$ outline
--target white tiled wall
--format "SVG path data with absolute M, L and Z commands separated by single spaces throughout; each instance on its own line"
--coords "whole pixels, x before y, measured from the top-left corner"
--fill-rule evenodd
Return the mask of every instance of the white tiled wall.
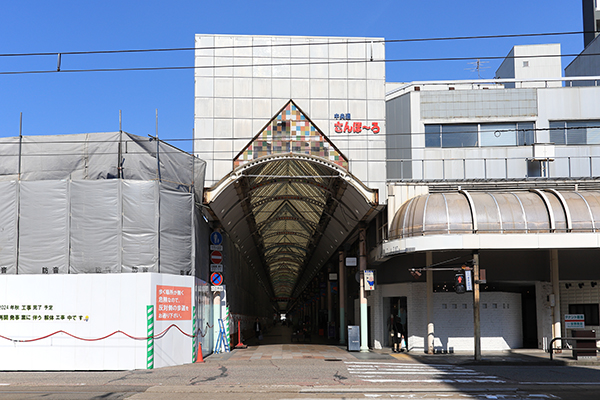
M 493 350 L 497 351 L 518 348 L 522 347 L 523 342 L 522 337 L 521 296 L 517 293 L 495 292 L 482 292 L 480 297 L 481 335 L 482 350 Z M 473 298 L 471 293 L 460 295 L 453 292 L 434 293 L 434 322 L 435 332 L 434 347 L 436 351 L 474 351 Z M 387 313 L 384 309 L 389 297 L 407 296 L 407 302 L 408 343 L 410 351 L 425 351 L 426 347 L 427 325 L 426 283 L 420 283 L 408 284 L 380 285 L 380 300 L 369 303 L 373 307 L 379 304 L 379 309 L 371 315 Z M 380 341 L 385 346 L 387 342 L 387 331 L 386 320 L 382 318 L 378 321 L 374 319 L 371 323 L 379 323 L 374 330 L 374 339 Z
M 233 159 L 281 108 L 292 99 L 338 148 L 350 161 L 350 171 L 368 186 L 380 189 L 380 200 L 385 202 L 385 167 L 385 49 L 382 39 L 363 38 L 196 35 L 196 54 L 195 93 L 195 154 L 207 161 L 206 185 L 210 187 L 233 169 Z M 361 134 L 334 133 L 335 113 L 350 113 L 352 120 L 366 124 L 377 122 L 380 127 L 380 134 L 364 130 Z M 216 144 L 223 141 L 230 141 L 232 145 Z
M 481 326 L 481 350 L 506 350 L 522 347 L 521 295 L 517 293 L 491 292 L 482 292 L 480 300 L 481 306 L 480 310 Z M 434 293 L 434 307 L 435 337 L 434 346 L 436 350 L 470 351 L 474 349 L 473 303 L 471 294 L 459 295 L 453 292 Z

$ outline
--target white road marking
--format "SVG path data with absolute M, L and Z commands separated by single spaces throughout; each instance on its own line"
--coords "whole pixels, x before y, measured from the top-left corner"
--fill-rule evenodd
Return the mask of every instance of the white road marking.
M 471 369 L 457 366 L 437 364 L 432 365 L 401 363 L 384 363 L 362 362 L 345 362 L 348 372 L 356 377 L 368 382 L 377 383 L 384 383 L 388 382 L 395 383 L 461 383 L 465 384 L 472 383 L 496 383 L 501 384 L 507 382 L 498 377 L 484 374 Z M 414 379 L 406 379 L 409 376 Z
M 583 382 L 571 381 L 569 382 L 519 382 L 519 384 L 524 385 L 599 385 L 600 387 L 600 381 L 598 382 Z

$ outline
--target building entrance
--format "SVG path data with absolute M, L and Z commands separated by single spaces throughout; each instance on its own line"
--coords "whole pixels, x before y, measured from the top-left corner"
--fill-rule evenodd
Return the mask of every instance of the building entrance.
M 378 204 L 378 191 L 367 187 L 350 173 L 347 159 L 293 101 L 289 101 L 233 160 L 234 170 L 217 184 L 205 192 L 205 203 L 214 224 L 222 227 L 241 255 L 238 263 L 249 267 L 257 275 L 261 288 L 266 290 L 276 311 L 288 313 L 295 309 L 304 317 L 310 316 L 313 327 L 328 326 L 318 319 L 321 295 L 319 283 L 315 284 L 314 279 L 327 263 L 337 263 L 338 250 L 356 231 L 360 223 L 365 223 L 375 216 Z M 228 297 L 232 303 L 237 300 L 232 292 Z M 230 281 L 226 275 L 233 269 L 224 271 L 225 281 Z M 233 309 L 238 309 L 237 304 L 231 304 Z

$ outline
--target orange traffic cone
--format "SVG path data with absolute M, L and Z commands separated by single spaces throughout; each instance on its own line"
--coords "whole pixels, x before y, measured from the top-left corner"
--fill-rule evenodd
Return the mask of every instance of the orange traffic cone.
M 202 346 L 200 342 L 199 344 L 198 352 L 197 356 L 196 363 L 204 363 L 202 352 Z

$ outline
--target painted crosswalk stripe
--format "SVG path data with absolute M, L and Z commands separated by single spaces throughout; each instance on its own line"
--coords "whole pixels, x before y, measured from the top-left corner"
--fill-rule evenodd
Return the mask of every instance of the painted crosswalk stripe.
M 507 382 L 496 376 L 483 374 L 474 370 L 457 366 L 437 364 L 433 365 L 414 364 L 404 363 L 383 363 L 361 362 L 345 362 L 348 372 L 356 377 L 368 382 L 377 383 L 460 383 L 466 384 L 471 383 L 505 383 Z

